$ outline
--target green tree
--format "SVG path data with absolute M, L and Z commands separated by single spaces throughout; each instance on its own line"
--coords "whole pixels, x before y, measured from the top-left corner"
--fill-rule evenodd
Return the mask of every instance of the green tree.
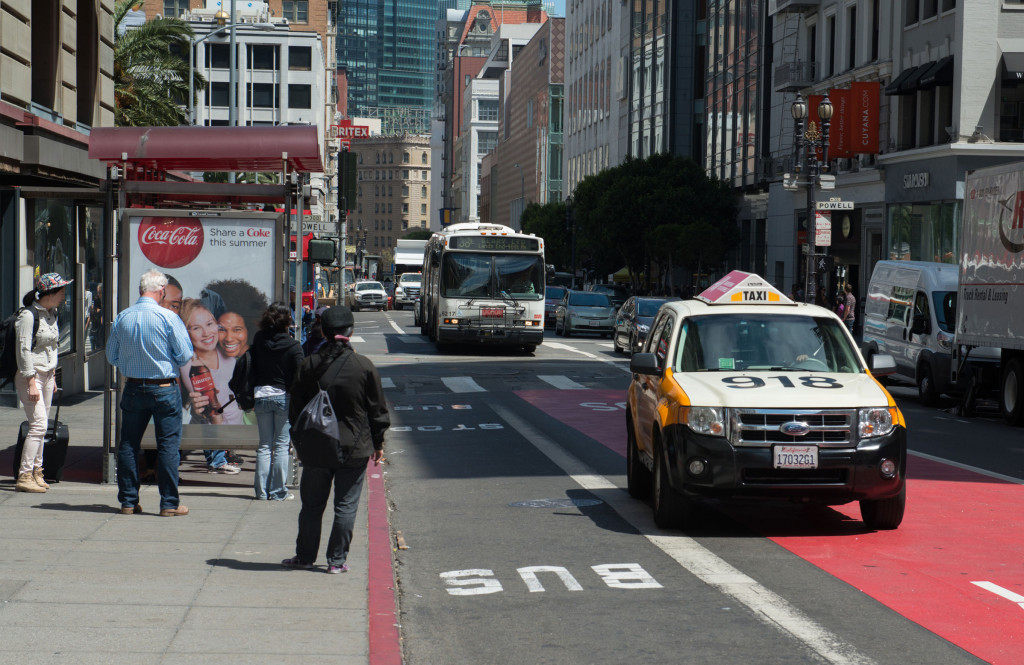
M 189 80 L 193 81 L 197 93 L 205 89 L 207 80 L 200 74 L 189 70 L 188 54 L 194 33 L 188 23 L 176 18 L 165 17 L 146 21 L 143 25 L 123 30 L 121 24 L 130 9 L 143 3 L 133 0 L 117 0 L 114 12 L 115 37 L 114 54 L 115 120 L 116 126 L 175 126 L 189 123 L 188 110 L 181 106 L 189 96 Z
M 523 211 L 522 224 L 523 232 L 535 234 L 544 240 L 545 260 L 548 264 L 552 264 L 559 268 L 569 269 L 571 261 L 570 235 L 566 228 L 566 205 L 563 201 L 541 204 L 530 202 Z
M 402 237 L 403 239 L 418 240 L 429 240 L 432 235 L 431 231 L 427 229 L 419 229 L 411 231 Z

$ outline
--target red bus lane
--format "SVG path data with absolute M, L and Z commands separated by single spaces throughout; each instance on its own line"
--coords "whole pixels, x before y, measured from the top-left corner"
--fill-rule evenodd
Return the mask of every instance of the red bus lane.
M 778 503 L 743 502 L 743 510 L 729 513 L 787 550 L 858 589 L 907 618 L 973 654 L 996 665 L 1019 665 L 1024 657 L 1024 486 L 910 454 L 908 461 L 908 503 L 903 524 L 895 531 L 866 532 L 862 527 L 856 502 L 821 512 L 821 522 L 807 521 L 810 511 L 777 511 Z M 624 391 L 516 391 L 520 398 L 620 454 L 625 454 Z

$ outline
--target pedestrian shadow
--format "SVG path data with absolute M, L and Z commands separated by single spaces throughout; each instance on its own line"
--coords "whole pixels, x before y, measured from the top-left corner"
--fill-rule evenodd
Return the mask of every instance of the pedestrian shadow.
M 32 506 L 32 508 L 37 509 L 60 511 L 80 512 L 101 513 L 108 513 L 113 514 L 117 512 L 119 506 L 108 504 L 83 504 L 51 503 L 44 503 Z
M 252 572 L 286 571 L 279 562 L 242 561 L 234 559 L 216 558 L 207 560 L 207 564 L 212 566 Z

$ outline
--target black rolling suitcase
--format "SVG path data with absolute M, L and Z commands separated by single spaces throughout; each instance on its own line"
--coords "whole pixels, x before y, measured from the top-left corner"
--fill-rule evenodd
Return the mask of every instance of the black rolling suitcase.
M 59 413 L 62 390 L 57 388 L 57 403 L 53 418 L 48 421 L 48 426 L 44 437 L 43 460 L 43 476 L 46 481 L 59 483 L 62 479 L 69 442 L 69 431 L 67 425 L 59 422 Z M 29 427 L 29 421 L 24 421 L 20 427 L 14 456 L 12 476 L 17 479 L 25 441 Z

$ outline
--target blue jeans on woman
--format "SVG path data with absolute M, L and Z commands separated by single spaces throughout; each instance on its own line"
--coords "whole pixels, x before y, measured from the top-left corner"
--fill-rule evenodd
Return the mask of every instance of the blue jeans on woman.
M 289 466 L 290 425 L 288 418 L 288 395 L 270 397 L 256 398 L 254 409 L 256 414 L 259 433 L 259 441 L 254 481 L 255 499 L 285 500 L 288 494 L 286 483 Z

